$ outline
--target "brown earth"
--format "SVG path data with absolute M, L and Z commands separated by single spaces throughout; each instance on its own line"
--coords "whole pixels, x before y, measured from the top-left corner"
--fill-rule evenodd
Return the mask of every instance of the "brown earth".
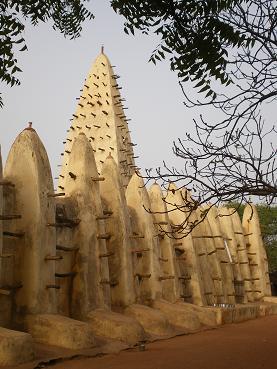
M 167 340 L 155 342 L 146 345 L 146 351 L 130 350 L 121 352 L 115 355 L 110 355 L 94 358 L 67 361 L 50 367 L 56 369 L 172 369 L 277 369 L 277 315 L 253 320 L 238 324 L 226 325 L 216 329 L 190 335 L 182 336 Z

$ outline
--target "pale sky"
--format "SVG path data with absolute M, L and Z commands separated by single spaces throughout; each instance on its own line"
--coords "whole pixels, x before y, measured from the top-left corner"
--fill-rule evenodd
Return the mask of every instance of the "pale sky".
M 60 162 L 60 154 L 63 150 L 63 142 L 66 136 L 66 131 L 70 125 L 69 120 L 74 112 L 77 99 L 90 66 L 100 51 L 101 45 L 105 45 L 105 52 L 112 64 L 116 66 L 115 72 L 121 76 L 119 83 L 122 87 L 122 96 L 126 98 L 127 117 L 132 119 L 129 126 L 133 143 L 137 143 L 135 153 L 141 157 L 137 161 L 137 165 L 142 168 L 159 167 L 164 160 L 171 165 L 182 168 L 182 160 L 175 158 L 172 152 L 172 142 L 179 137 L 185 137 L 185 131 L 193 132 L 193 119 L 199 112 L 187 109 L 183 104 L 184 99 L 175 73 L 171 72 L 167 62 L 161 62 L 155 66 L 147 61 L 158 42 L 156 38 L 138 34 L 134 37 L 126 35 L 123 30 L 123 19 L 112 10 L 108 0 L 95 1 L 91 0 L 89 4 L 97 19 L 85 23 L 82 35 L 79 39 L 72 41 L 53 31 L 50 24 L 43 24 L 37 27 L 27 26 L 25 35 L 28 51 L 17 54 L 19 65 L 23 71 L 20 75 L 22 83 L 20 87 L 8 88 L 1 86 L 5 107 L 0 111 L 1 127 L 0 136 L 3 158 L 6 158 L 9 148 L 19 132 L 27 126 L 27 122 L 31 121 L 45 146 L 48 153 L 54 178 L 58 173 L 57 166 Z M 195 93 L 190 91 L 190 95 Z
M 63 144 L 69 124 L 69 120 L 75 109 L 76 99 L 79 95 L 85 78 L 93 61 L 99 53 L 102 43 L 105 47 L 105 52 L 112 64 L 116 66 L 115 72 L 121 76 L 119 82 L 122 87 L 122 96 L 126 98 L 127 117 L 132 119 L 130 126 L 132 141 L 136 143 L 135 151 L 140 157 L 137 161 L 138 166 L 143 168 L 155 167 L 161 165 L 164 159 L 173 165 L 178 165 L 177 161 L 172 152 L 172 141 L 180 136 L 184 136 L 184 132 L 192 127 L 192 113 L 186 111 L 182 103 L 183 99 L 182 93 L 178 85 L 177 75 L 170 71 L 168 62 L 160 63 L 156 66 L 148 62 L 151 52 L 157 44 L 158 40 L 153 37 L 138 35 L 134 37 L 126 35 L 123 31 L 123 19 L 112 10 L 108 0 L 91 1 L 90 7 L 96 15 L 96 19 L 86 23 L 81 38 L 74 40 L 65 39 L 62 35 L 52 30 L 50 24 L 43 24 L 37 27 L 27 26 L 25 35 L 28 51 L 17 54 L 20 68 L 24 71 L 20 75 L 21 87 L 8 88 L 1 86 L 5 106 L 0 112 L 1 126 L 0 141 L 4 161 L 12 143 L 20 131 L 26 127 L 28 121 L 32 121 L 35 128 L 47 150 L 52 168 L 53 177 L 58 174 L 57 166 L 60 162 L 60 154 L 63 150 Z

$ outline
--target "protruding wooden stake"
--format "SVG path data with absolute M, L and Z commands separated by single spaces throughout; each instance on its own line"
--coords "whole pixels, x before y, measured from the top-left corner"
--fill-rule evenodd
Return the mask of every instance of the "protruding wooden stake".
M 173 279 L 176 277 L 174 276 L 160 276 L 159 279 L 160 281 L 169 279 Z
M 159 260 L 163 262 L 168 262 L 168 259 L 167 259 L 160 257 Z
M 159 221 L 161 222 L 154 222 L 155 225 L 168 225 L 168 222 L 164 221 Z
M 112 217 L 109 215 L 104 215 L 96 217 L 96 220 L 104 220 L 109 219 Z
M 103 212 L 104 215 L 113 215 L 113 211 L 106 209 L 104 209 Z
M 59 193 L 54 193 L 52 194 L 50 193 L 46 196 L 51 197 L 58 197 L 65 196 L 65 193 L 63 192 Z
M 56 245 L 56 249 L 62 251 L 69 252 L 78 251 L 79 249 L 80 248 L 72 247 L 67 247 L 59 245 Z
M 45 288 L 50 289 L 60 289 L 61 287 L 62 286 L 51 284 L 45 286 L 47 287 Z
M 97 236 L 97 239 L 102 239 L 109 240 L 111 237 L 111 235 L 107 233 L 108 234 L 101 234 Z
M 68 173 L 70 177 L 74 180 L 76 180 L 77 177 L 74 173 L 70 172 Z
M 119 282 L 115 281 L 102 280 L 101 282 L 100 280 L 100 284 L 107 284 L 111 286 L 112 287 L 114 287 L 119 284 L 117 283 Z
M 191 276 L 182 276 L 178 277 L 178 279 L 183 280 L 191 280 Z
M 74 272 L 69 272 L 65 273 L 55 273 L 55 277 L 60 278 L 64 278 L 73 277 L 78 273 Z
M 23 232 L 12 232 L 4 231 L 3 234 L 3 236 L 5 236 L 19 238 L 23 237 L 26 234 Z
M 150 248 L 144 248 L 146 249 L 141 249 L 131 250 L 131 253 L 140 254 L 141 253 L 150 251 Z
M 75 220 L 69 219 L 68 220 L 63 222 L 57 223 L 49 223 L 46 225 L 59 228 L 60 227 L 65 227 L 72 228 L 76 226 L 80 223 L 80 220 L 78 219 Z
M 2 259 L 6 258 L 10 258 L 14 256 L 14 254 L 0 254 L 0 258 L 4 258 Z
M 7 220 L 20 219 L 21 217 L 21 215 L 0 215 L 0 220 Z
M 100 254 L 99 257 L 100 258 L 113 256 L 116 254 L 113 252 L 110 253 Z
M 151 277 L 151 274 L 141 274 L 137 273 L 133 276 L 136 278 L 137 277 L 140 279 L 147 279 Z
M 7 289 L 0 288 L 0 295 L 3 295 L 7 296 L 11 295 L 11 291 L 9 290 L 5 290 Z
M 46 256 L 45 259 L 47 261 L 53 261 L 62 260 L 63 258 L 63 256 L 57 255 L 52 255 L 54 256 L 48 255 L 50 256 Z
M 106 179 L 103 177 L 91 177 L 92 181 L 103 181 Z
M 187 295 L 181 294 L 180 297 L 185 299 L 186 298 L 192 298 L 192 295 Z
M 0 186 L 6 186 L 15 187 L 15 186 L 12 182 L 8 181 L 3 180 L 5 181 L 0 181 Z

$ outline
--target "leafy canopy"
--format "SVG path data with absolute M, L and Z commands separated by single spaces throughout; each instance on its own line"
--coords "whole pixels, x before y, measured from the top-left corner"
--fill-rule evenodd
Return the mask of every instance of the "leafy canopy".
M 210 85 L 211 79 L 217 79 L 224 85 L 229 85 L 232 81 L 230 75 L 226 72 L 229 61 L 229 48 L 237 48 L 243 45 L 248 46 L 253 42 L 253 38 L 246 34 L 242 34 L 229 20 L 224 18 L 224 14 L 237 5 L 247 3 L 247 0 L 147 0 L 143 1 L 137 0 L 111 0 L 114 10 L 126 17 L 125 32 L 134 34 L 136 28 L 146 34 L 154 31 L 162 40 L 149 59 L 154 62 L 164 59 L 167 54 L 170 58 L 172 70 L 177 71 L 182 83 L 190 80 L 195 83 L 194 87 L 200 88 L 200 92 L 205 92 L 206 96 L 217 97 Z

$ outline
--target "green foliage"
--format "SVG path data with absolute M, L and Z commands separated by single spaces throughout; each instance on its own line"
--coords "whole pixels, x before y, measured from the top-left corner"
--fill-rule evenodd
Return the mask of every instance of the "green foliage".
M 123 15 L 126 19 L 124 32 L 134 34 L 136 28 L 146 34 L 151 31 L 157 34 L 162 41 L 153 53 L 149 59 L 154 63 L 165 58 L 167 54 L 170 58 L 172 70 L 177 71 L 179 77 L 182 82 L 190 81 L 194 82 L 194 87 L 199 89 L 199 93 L 204 93 L 206 97 L 216 98 L 216 94 L 213 90 L 210 83 L 212 79 L 219 80 L 221 84 L 228 86 L 232 81 L 231 77 L 227 72 L 227 66 L 230 60 L 228 49 L 255 45 L 252 36 L 240 32 L 225 15 L 230 9 L 250 1 L 244 0 L 148 0 L 143 1 L 137 0 L 112 0 L 111 3 L 115 11 Z
M 256 206 L 259 217 L 261 229 L 261 233 L 268 257 L 269 269 L 270 272 L 277 271 L 277 206 L 270 206 L 263 204 L 257 204 Z M 231 203 L 227 205 L 230 207 L 236 208 L 239 214 L 241 219 L 242 219 L 244 209 L 246 205 L 240 205 L 236 203 Z
M 17 47 L 21 51 L 27 50 L 24 38 L 24 21 L 29 19 L 34 27 L 41 22 L 46 22 L 50 20 L 53 22 L 53 29 L 58 30 L 66 37 L 75 38 L 80 36 L 82 28 L 82 24 L 85 20 L 94 18 L 93 14 L 87 10 L 84 4 L 87 0 L 80 1 L 78 0 L 60 0 L 56 1 L 48 0 L 1 0 L 0 7 L 0 81 L 12 86 L 21 84 L 16 74 L 22 70 L 18 67 L 18 62 L 14 55 Z M 0 96 L 0 106 L 4 105 Z
M 277 206 L 268 207 L 268 206 L 262 204 L 257 206 L 257 209 L 259 216 L 261 227 L 261 231 L 268 258 L 269 264 L 269 272 L 277 271 Z

